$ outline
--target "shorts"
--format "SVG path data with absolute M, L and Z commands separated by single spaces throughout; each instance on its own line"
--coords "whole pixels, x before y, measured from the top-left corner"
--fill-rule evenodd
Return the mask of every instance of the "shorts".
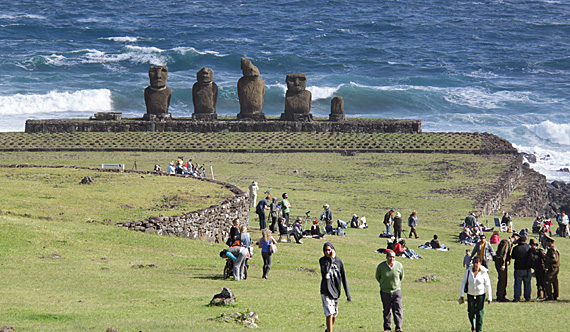
M 321 294 L 322 301 L 324 313 L 327 317 L 333 315 L 331 316 L 336 317 L 338 313 L 338 308 L 339 300 L 328 297 L 327 295 Z

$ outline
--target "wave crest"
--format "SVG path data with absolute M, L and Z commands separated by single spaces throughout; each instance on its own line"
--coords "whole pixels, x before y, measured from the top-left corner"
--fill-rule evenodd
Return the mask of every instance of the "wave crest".
M 75 112 L 89 112 L 112 111 L 111 91 L 107 89 L 93 89 L 91 90 L 83 90 L 72 92 L 62 92 L 52 91 L 47 94 L 30 94 L 28 95 L 18 94 L 10 96 L 0 96 L 0 115 L 28 114 L 51 113 L 59 113 L 72 111 Z
M 530 125 L 524 125 L 528 129 L 541 139 L 549 141 L 553 143 L 570 146 L 570 124 L 557 124 L 552 122 L 548 120 L 549 121 L 544 121 L 538 124 Z

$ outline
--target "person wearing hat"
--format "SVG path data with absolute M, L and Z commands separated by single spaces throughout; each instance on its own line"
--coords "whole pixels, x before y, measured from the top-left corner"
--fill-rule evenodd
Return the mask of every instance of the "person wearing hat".
M 302 219 L 301 217 L 297 217 L 295 223 L 294 222 L 292 233 L 295 239 L 297 244 L 301 244 L 304 243 L 300 240 L 303 238 L 302 223 Z
M 398 238 L 402 238 L 402 220 L 400 212 L 396 212 L 395 216 L 393 220 L 394 232 L 395 237 Z
M 332 212 L 330 208 L 329 204 L 324 204 L 323 207 L 324 211 L 321 215 L 321 221 L 322 221 L 326 224 L 328 224 L 330 222 L 332 222 L 333 218 Z
M 323 250 L 324 256 L 319 259 L 320 268 L 322 277 L 320 289 L 324 313 L 326 317 L 326 331 L 332 332 L 338 311 L 338 307 L 341 290 L 341 283 L 344 288 L 345 293 L 347 297 L 347 301 L 351 303 L 351 297 L 343 263 L 341 259 L 337 257 L 335 249 L 332 243 L 326 242 L 323 246 Z
M 529 263 L 530 245 L 526 243 L 527 238 L 523 235 L 521 235 L 517 245 L 511 252 L 511 256 L 515 261 L 514 265 L 515 269 L 514 274 L 515 281 L 514 282 L 514 295 L 513 301 L 516 302 L 520 301 L 522 284 L 524 284 L 524 297 L 526 301 L 530 301 L 532 289 L 531 288 L 531 277 L 532 277 Z
M 534 271 L 536 281 L 537 293 L 537 300 L 545 299 L 545 289 L 544 285 L 545 269 L 544 262 L 545 254 L 543 250 L 539 247 L 539 243 L 537 239 L 531 238 L 529 242 L 531 247 L 530 256 L 530 266 Z
M 497 248 L 495 259 L 495 265 L 498 275 L 497 287 L 496 294 L 498 302 L 510 302 L 511 300 L 506 297 L 506 293 L 508 276 L 508 267 L 510 263 L 511 259 L 511 252 L 513 244 L 517 242 L 520 236 L 515 232 L 511 237 L 501 240 Z
M 558 275 L 560 263 L 560 253 L 554 245 L 554 239 L 546 235 L 546 239 L 547 251 L 545 257 L 545 292 L 547 296 L 546 300 L 552 300 L 556 301 L 559 295 L 558 279 Z

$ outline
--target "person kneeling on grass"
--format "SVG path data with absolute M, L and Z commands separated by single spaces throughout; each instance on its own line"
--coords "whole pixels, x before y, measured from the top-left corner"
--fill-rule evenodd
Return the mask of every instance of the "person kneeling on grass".
M 326 242 L 323 246 L 323 250 L 324 256 L 319 259 L 322 277 L 320 290 L 324 312 L 326 317 L 326 328 L 325 332 L 332 332 L 338 311 L 338 306 L 341 289 L 341 282 L 348 300 L 346 301 L 351 302 L 351 297 L 347 280 L 342 260 L 336 256 L 336 252 L 334 247 L 331 242 Z

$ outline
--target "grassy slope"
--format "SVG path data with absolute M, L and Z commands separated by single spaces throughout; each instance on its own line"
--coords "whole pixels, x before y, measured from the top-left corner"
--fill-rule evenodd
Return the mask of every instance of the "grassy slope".
M 261 279 L 261 259 L 258 249 L 252 261 L 249 280 L 234 282 L 221 279 L 223 263 L 216 255 L 224 246 L 196 241 L 138 233 L 107 225 L 74 220 L 67 222 L 3 215 L 0 219 L 0 266 L 2 295 L 0 299 L 0 325 L 12 325 L 19 331 L 103 331 L 111 325 L 122 331 L 183 331 L 199 329 L 225 331 L 235 327 L 206 320 L 220 314 L 250 309 L 258 312 L 264 331 L 322 331 L 324 321 L 318 292 L 320 279 L 318 264 L 323 241 L 308 239 L 303 245 L 281 244 L 268 281 Z M 403 284 L 405 331 L 459 331 L 468 329 L 465 305 L 459 306 L 456 301 L 463 271 L 461 263 L 465 248 L 455 242 L 459 221 L 471 208 L 474 196 L 497 178 L 498 167 L 506 161 L 497 156 L 422 154 L 359 154 L 354 157 L 343 157 L 337 154 L 242 154 L 196 153 L 191 156 L 200 162 L 212 163 L 217 179 L 234 183 L 245 189 L 252 179 L 258 181 L 262 191 L 270 187 L 273 194 L 289 193 L 294 215 L 301 215 L 309 209 L 314 217 L 319 215 L 323 203 L 330 203 L 336 219 L 348 220 L 353 213 L 366 216 L 371 226 L 368 230 L 349 230 L 346 238 L 330 237 L 346 267 L 354 303 L 342 302 L 338 321 L 335 327 L 337 331 L 377 331 L 381 326 L 380 303 L 377 284 L 373 278 L 375 267 L 384 257 L 372 252 L 386 242 L 376 236 L 382 231 L 380 220 L 388 208 L 394 208 L 406 216 L 414 209 L 418 210 L 420 240 L 409 240 L 409 246 L 414 248 L 436 234 L 452 249 L 448 253 L 419 250 L 424 260 L 401 260 L 406 270 L 406 278 Z M 0 163 L 70 164 L 84 166 L 95 166 L 103 162 L 133 164 L 136 159 L 139 169 L 150 169 L 157 162 L 163 165 L 177 156 L 172 153 L 0 153 Z M 513 325 L 523 330 L 539 330 L 545 317 L 562 310 L 568 298 L 564 292 L 568 288 L 567 267 L 563 264 L 561 272 L 561 303 L 492 304 L 486 307 L 485 330 L 512 331 Z M 236 308 L 221 308 L 205 306 L 222 286 L 230 286 L 239 299 Z M 413 281 L 429 273 L 437 274 L 439 281 L 427 284 Z M 563 254 L 562 261 L 567 261 L 568 242 L 556 239 Z M 530 226 L 531 219 L 516 219 L 516 228 Z M 564 323 L 555 321 L 552 331 L 566 331 Z M 438 189 L 452 189 L 455 195 L 439 193 Z M 55 253 L 62 255 L 61 259 L 41 258 Z M 512 297 L 512 277 L 509 281 L 508 295 Z M 252 228 L 252 237 L 259 238 L 259 232 Z M 315 269 L 317 274 L 305 271 L 301 267 Z M 510 324 L 505 324 L 505 317 L 513 317 Z M 491 269 L 492 280 L 496 280 L 496 272 Z M 138 264 L 158 266 L 138 268 Z

